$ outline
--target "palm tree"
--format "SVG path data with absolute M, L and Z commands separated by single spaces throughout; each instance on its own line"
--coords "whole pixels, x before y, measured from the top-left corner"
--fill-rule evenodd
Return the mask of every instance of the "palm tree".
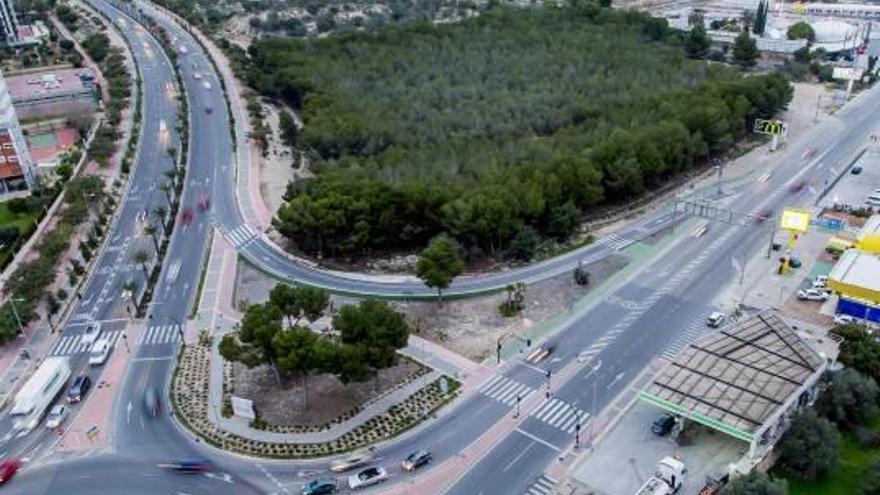
M 171 180 L 172 186 L 176 186 L 177 185 L 177 181 L 179 174 L 177 169 L 176 167 L 164 171 L 163 173 L 167 178 Z
M 147 263 L 150 259 L 150 255 L 147 251 L 143 249 L 139 249 L 133 253 L 131 258 L 134 263 L 141 265 L 143 271 L 146 278 L 149 279 L 149 273 L 147 269 Z
M 143 229 L 146 234 L 150 235 L 154 243 L 154 246 L 157 253 L 159 252 L 159 245 L 158 240 L 156 236 L 158 229 L 155 225 L 148 224 Z
M 152 212 L 154 216 L 158 219 L 163 231 L 163 235 L 167 236 L 168 235 L 166 222 L 166 218 L 168 213 L 168 209 L 163 206 L 159 206 L 154 208 Z
M 158 187 L 164 192 L 165 192 L 169 207 L 171 207 L 172 203 L 172 194 L 173 188 L 171 182 L 164 182 Z

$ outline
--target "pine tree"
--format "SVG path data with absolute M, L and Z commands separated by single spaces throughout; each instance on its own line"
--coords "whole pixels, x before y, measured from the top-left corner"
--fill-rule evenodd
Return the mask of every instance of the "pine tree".
M 766 0 L 761 0 L 758 6 L 753 25 L 753 32 L 759 35 L 763 35 L 765 28 L 767 19 L 768 5 Z
M 704 58 L 708 55 L 711 44 L 711 40 L 708 35 L 702 22 L 702 21 L 695 24 L 684 40 L 684 49 L 688 56 L 692 58 Z
M 735 40 L 733 48 L 733 58 L 734 62 L 743 67 L 746 68 L 754 66 L 759 55 L 755 40 L 749 36 L 748 29 L 743 29 Z

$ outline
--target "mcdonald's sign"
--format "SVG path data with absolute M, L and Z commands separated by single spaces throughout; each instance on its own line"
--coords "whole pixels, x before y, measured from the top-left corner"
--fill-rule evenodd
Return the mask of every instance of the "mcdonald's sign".
M 754 127 L 754 132 L 757 133 L 771 135 L 787 135 L 787 125 L 785 122 L 778 120 L 772 120 L 756 119 Z

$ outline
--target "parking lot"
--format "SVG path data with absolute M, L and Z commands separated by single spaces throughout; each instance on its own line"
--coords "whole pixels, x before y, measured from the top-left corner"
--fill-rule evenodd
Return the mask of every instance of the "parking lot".
M 699 433 L 685 446 L 678 445 L 668 436 L 658 436 L 651 432 L 651 424 L 662 412 L 655 407 L 639 401 L 623 416 L 618 424 L 603 437 L 592 454 L 584 457 L 571 471 L 571 482 L 581 485 L 579 492 L 609 495 L 623 495 L 635 493 L 644 481 L 652 475 L 659 460 L 668 455 L 675 455 L 684 461 L 687 470 L 684 483 L 679 493 L 686 495 L 696 494 L 703 487 L 708 474 L 726 470 L 728 465 L 737 461 L 747 452 L 748 447 L 746 443 L 704 427 L 699 427 Z
M 842 175 L 839 181 L 830 192 L 820 201 L 819 206 L 831 208 L 836 204 L 845 204 L 855 208 L 867 206 L 866 201 L 868 195 L 875 189 L 880 188 L 880 146 L 869 146 L 867 150 L 846 173 Z M 833 180 L 833 176 L 841 170 L 833 170 L 832 166 L 829 170 L 829 180 Z M 861 167 L 861 173 L 852 175 L 851 170 L 856 167 Z

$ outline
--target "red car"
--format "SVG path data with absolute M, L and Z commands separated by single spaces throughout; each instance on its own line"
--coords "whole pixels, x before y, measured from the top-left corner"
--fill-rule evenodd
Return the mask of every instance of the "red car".
M 17 459 L 8 459 L 0 463 L 0 485 L 4 484 L 15 475 L 21 464 Z

